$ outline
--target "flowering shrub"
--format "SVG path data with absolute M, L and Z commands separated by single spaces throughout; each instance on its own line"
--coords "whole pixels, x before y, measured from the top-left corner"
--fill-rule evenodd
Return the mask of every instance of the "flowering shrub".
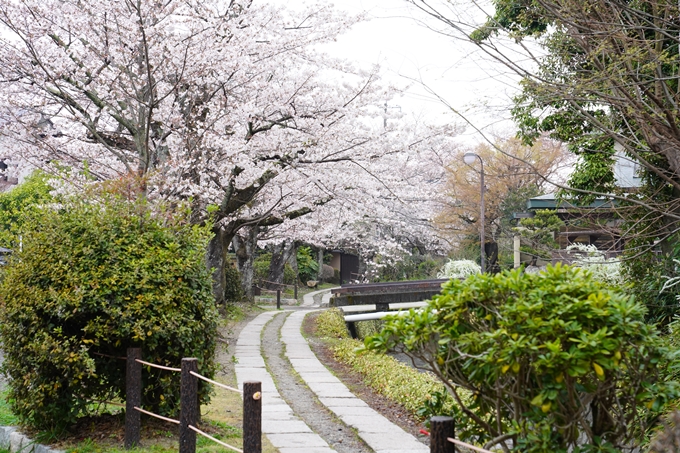
M 597 280 L 607 284 L 616 285 L 621 285 L 623 282 L 621 271 L 621 260 L 614 258 L 606 258 L 604 253 L 596 248 L 594 245 L 576 244 L 571 244 L 566 250 L 579 252 L 576 259 L 572 263 L 573 266 L 579 267 L 588 270 L 593 276 Z
M 466 278 L 472 275 L 479 274 L 481 271 L 481 267 L 475 262 L 471 260 L 449 260 L 437 275 L 438 278 Z

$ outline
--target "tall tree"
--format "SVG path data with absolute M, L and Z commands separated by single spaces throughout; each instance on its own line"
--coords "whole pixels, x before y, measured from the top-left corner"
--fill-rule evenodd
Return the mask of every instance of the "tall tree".
M 503 240 L 511 238 L 513 234 L 512 213 L 526 210 L 526 203 L 528 199 L 551 190 L 548 179 L 558 179 L 560 171 L 564 169 L 569 157 L 563 146 L 558 142 L 545 138 L 539 140 L 531 146 L 523 145 L 519 139 L 498 139 L 494 146 L 483 143 L 470 150 L 482 158 L 484 167 L 485 207 L 485 243 L 490 250 L 503 245 Z M 446 203 L 437 219 L 437 223 L 446 235 L 459 244 L 472 237 L 479 241 L 481 225 L 481 178 L 480 166 L 478 162 L 470 166 L 463 163 L 462 152 L 447 165 Z
M 151 199 L 192 199 L 196 221 L 212 221 L 214 237 L 209 246 L 209 265 L 215 269 L 215 294 L 220 301 L 224 288 L 224 265 L 228 246 L 240 228 L 274 225 L 299 218 L 339 197 L 369 193 L 382 184 L 379 173 L 371 171 L 400 136 L 396 128 L 371 127 L 372 117 L 382 126 L 384 113 L 378 108 L 392 93 L 380 85 L 376 72 L 359 70 L 314 51 L 317 45 L 332 40 L 353 21 L 321 5 L 294 15 L 269 5 L 256 5 L 249 1 L 189 0 L 84 2 L 73 0 L 5 2 L 0 7 L 0 20 L 7 30 L 0 38 L 0 102 L 7 145 L 27 163 L 50 170 L 72 168 L 69 184 L 135 175 L 141 179 L 140 194 Z

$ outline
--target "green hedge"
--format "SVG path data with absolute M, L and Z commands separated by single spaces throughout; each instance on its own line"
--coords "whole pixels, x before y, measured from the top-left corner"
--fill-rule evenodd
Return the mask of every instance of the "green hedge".
M 187 213 L 154 212 L 143 202 L 128 202 L 114 198 L 96 202 L 72 201 L 52 209 L 44 209 L 32 214 L 23 233 L 23 249 L 15 255 L 0 286 L 0 335 L 5 353 L 3 368 L 10 380 L 12 408 L 24 423 L 40 428 L 64 427 L 91 410 L 91 401 L 124 398 L 125 362 L 115 358 L 125 356 L 127 347 L 142 347 L 144 360 L 177 368 L 182 357 L 198 357 L 200 373 L 212 377 L 216 368 L 214 359 L 217 313 L 211 291 L 211 280 L 204 261 L 207 239 L 206 230 L 189 225 Z M 177 414 L 179 407 L 179 375 L 145 367 L 143 401 L 145 408 L 165 414 Z M 201 384 L 200 399 L 207 402 L 209 388 Z

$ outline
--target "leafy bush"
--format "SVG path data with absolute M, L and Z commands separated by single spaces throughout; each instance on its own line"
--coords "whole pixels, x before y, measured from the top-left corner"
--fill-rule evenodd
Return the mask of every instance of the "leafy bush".
M 427 412 L 423 410 L 423 401 L 427 401 L 434 394 L 444 392 L 445 388 L 434 376 L 428 373 L 422 373 L 406 365 L 387 355 L 371 351 L 358 352 L 362 345 L 360 341 L 349 338 L 342 313 L 339 309 L 335 308 L 323 312 L 316 318 L 317 334 L 323 338 L 336 340 L 331 347 L 337 360 L 350 366 L 363 377 L 365 383 L 379 393 L 400 404 L 415 415 L 423 416 Z M 450 407 L 443 410 L 449 411 Z
M 262 253 L 254 259 L 253 268 L 255 281 L 267 281 L 269 278 L 269 273 L 271 258 L 271 253 Z M 284 266 L 284 279 L 283 283 L 287 285 L 294 285 L 296 278 L 295 271 L 287 262 Z
M 349 338 L 349 334 L 341 310 L 337 308 L 331 308 L 320 313 L 316 319 L 317 336 L 327 339 L 344 339 Z
M 68 426 L 91 409 L 91 402 L 124 396 L 125 362 L 116 358 L 125 356 L 128 347 L 142 347 L 144 360 L 177 368 L 182 357 L 198 357 L 200 374 L 213 376 L 217 313 L 211 291 L 211 279 L 205 264 L 206 230 L 188 224 L 188 213 L 164 212 L 154 215 L 143 201 L 132 203 L 110 198 L 102 202 L 73 201 L 62 205 L 60 209 L 44 209 L 34 214 L 23 234 L 23 248 L 7 267 L 5 278 L 0 286 L 0 336 L 5 354 L 3 369 L 9 378 L 11 407 L 23 422 L 38 428 L 50 429 Z M 143 404 L 146 408 L 165 414 L 176 414 L 179 408 L 179 375 L 166 371 L 144 368 Z M 201 402 L 207 401 L 209 388 L 201 384 L 199 388 Z
M 323 263 L 321 272 L 320 279 L 325 282 L 329 282 L 333 280 L 335 273 L 335 272 L 334 268 L 329 265 Z
M 229 264 L 225 265 L 225 277 L 224 300 L 227 302 L 239 302 L 245 299 L 245 294 L 241 285 L 241 279 L 240 274 L 236 266 Z
M 361 341 L 350 339 L 341 311 L 335 307 L 319 314 L 316 320 L 317 335 L 325 339 L 334 341 L 332 347 L 335 358 L 341 362 L 352 366 L 354 370 L 362 375 L 368 385 L 391 400 L 402 405 L 419 418 L 425 419 L 435 415 L 448 414 L 452 412 L 452 401 L 446 392 L 445 387 L 432 375 L 428 373 L 422 373 L 401 363 L 392 357 L 373 352 L 364 353 L 360 352 Z
M 478 264 L 471 260 L 449 260 L 437 275 L 438 278 L 450 278 L 463 279 L 481 272 L 481 268 Z
M 365 340 L 366 347 L 372 350 L 398 350 L 421 359 L 445 383 L 466 416 L 460 425 L 477 427 L 460 432 L 461 436 L 495 444 L 510 436 L 518 450 L 523 452 L 610 451 L 635 449 L 653 419 L 669 400 L 677 396 L 678 383 L 663 381 L 674 362 L 654 327 L 644 323 L 645 308 L 630 297 L 595 280 L 591 274 L 581 269 L 558 265 L 538 274 L 523 274 L 518 270 L 495 275 L 475 275 L 464 281 L 452 280 L 445 284 L 441 294 L 433 298 L 425 309 L 399 317 L 390 317 L 381 333 Z M 468 404 L 459 395 L 460 387 L 473 392 L 474 397 Z
M 302 282 L 312 281 L 317 279 L 319 267 L 318 262 L 314 258 L 310 247 L 302 246 L 297 248 L 297 258 L 298 274 Z
M 51 188 L 47 182 L 47 175 L 39 171 L 37 171 L 32 174 L 21 184 L 7 192 L 0 193 L 0 247 L 4 247 L 12 249 L 17 248 L 19 240 L 17 236 L 24 222 L 25 215 L 28 211 L 36 209 L 43 205 L 52 201 L 50 194 Z

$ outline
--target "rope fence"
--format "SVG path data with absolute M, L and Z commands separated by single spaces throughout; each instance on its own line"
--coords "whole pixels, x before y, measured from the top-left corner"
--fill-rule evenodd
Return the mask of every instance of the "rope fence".
M 240 390 L 217 382 L 201 375 L 192 371 L 190 374 L 200 379 L 210 383 L 216 386 L 241 394 L 243 394 L 244 393 Z
M 176 372 L 181 372 L 181 368 L 176 368 L 159 365 L 144 361 L 137 359 L 136 358 L 136 362 L 153 368 L 159 369 Z
M 191 425 L 188 427 L 197 433 L 209 439 L 218 444 L 230 449 L 239 453 L 245 453 L 241 450 L 235 447 L 225 443 L 213 437 L 206 433 Z
M 179 425 L 179 453 L 196 453 L 196 433 L 198 433 L 227 448 L 240 453 L 262 453 L 262 448 L 262 421 L 261 382 L 244 382 L 242 391 L 236 388 L 230 387 L 198 374 L 198 358 L 181 358 L 181 368 L 167 367 L 142 360 L 141 348 L 128 348 L 126 359 L 125 448 L 129 449 L 139 446 L 141 435 L 141 413 L 167 422 Z M 243 395 L 243 451 L 223 442 L 196 428 L 200 417 L 198 391 L 198 383 L 199 379 L 220 387 Z M 141 404 L 142 394 L 142 366 L 180 373 L 180 420 L 168 418 L 143 409 Z
M 475 446 L 465 442 L 455 439 L 455 422 L 452 417 L 444 416 L 435 416 L 430 419 L 431 432 L 421 429 L 420 433 L 430 436 L 430 453 L 456 453 L 455 445 L 463 447 L 467 449 L 483 453 L 495 453 L 483 448 Z
M 294 299 L 298 299 L 298 286 L 297 282 L 293 285 L 286 284 L 282 283 L 268 281 L 261 279 L 258 281 L 260 290 L 264 289 L 266 291 L 275 291 L 273 290 L 269 290 L 265 288 L 261 288 L 263 283 L 266 283 L 271 285 L 275 285 L 279 288 L 275 290 L 277 294 L 277 309 L 280 309 L 281 288 L 290 287 L 294 287 Z
M 165 417 L 145 410 L 135 406 L 134 409 L 140 412 L 153 417 L 159 419 L 175 424 L 179 425 L 180 421 L 178 420 Z

